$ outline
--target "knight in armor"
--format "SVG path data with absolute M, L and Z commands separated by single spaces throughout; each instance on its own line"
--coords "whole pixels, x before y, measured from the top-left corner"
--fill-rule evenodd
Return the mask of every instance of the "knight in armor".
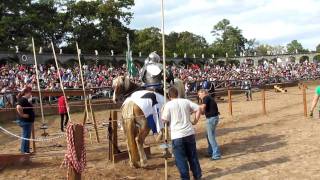
M 252 100 L 252 87 L 251 82 L 249 78 L 247 78 L 243 81 L 242 82 L 241 89 L 245 90 L 245 94 L 247 99 L 248 102 L 250 98 L 251 102 Z
M 146 60 L 145 59 L 144 65 L 140 72 L 140 76 L 143 83 L 142 87 L 143 86 L 146 89 L 154 91 L 163 95 L 164 95 L 163 90 L 163 65 L 162 65 L 160 56 L 155 52 L 151 52 L 153 53 L 150 53 Z M 167 80 L 169 81 L 173 81 L 173 76 L 171 71 L 171 77 L 169 73 L 168 76 Z

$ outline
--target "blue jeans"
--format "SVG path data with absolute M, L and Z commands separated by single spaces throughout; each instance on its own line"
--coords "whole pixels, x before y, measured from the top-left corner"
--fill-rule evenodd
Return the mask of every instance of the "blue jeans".
M 220 151 L 218 145 L 216 141 L 216 127 L 219 121 L 219 116 L 215 116 L 213 117 L 207 118 L 207 134 L 208 148 L 208 152 L 212 157 L 212 159 L 220 159 L 221 157 Z
M 30 122 L 29 122 L 18 120 L 17 121 L 20 127 L 22 127 L 22 137 L 25 138 L 30 139 L 31 135 L 32 125 L 34 123 Z M 21 146 L 20 151 L 23 153 L 30 153 L 30 144 L 29 140 L 22 140 L 21 142 Z
M 198 158 L 197 153 L 195 137 L 193 134 L 189 136 L 172 140 L 173 151 L 175 159 L 176 165 L 180 173 L 180 176 L 182 180 L 188 180 L 190 179 L 189 172 L 189 166 L 192 172 L 195 179 L 201 179 L 202 173 L 201 174 L 201 169 Z

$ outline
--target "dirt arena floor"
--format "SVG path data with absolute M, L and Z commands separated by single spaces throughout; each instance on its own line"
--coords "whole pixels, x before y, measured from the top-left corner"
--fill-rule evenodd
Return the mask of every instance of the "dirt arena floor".
M 195 126 L 197 134 L 197 147 L 204 180 L 217 179 L 255 179 L 259 180 L 270 179 L 320 179 L 320 120 L 316 111 L 314 118 L 307 118 L 303 116 L 302 92 L 296 87 L 288 88 L 288 93 L 276 93 L 270 90 L 266 92 L 267 116 L 262 115 L 261 92 L 253 93 L 253 101 L 246 101 L 243 94 L 233 96 L 233 117 L 229 116 L 227 102 L 218 103 L 221 114 L 221 120 L 217 129 L 217 139 L 222 151 L 222 159 L 218 161 L 211 161 L 206 155 L 207 142 L 205 136 L 205 120 Z M 111 179 L 164 179 L 164 161 L 161 157 L 161 151 L 158 145 L 151 147 L 152 154 L 148 162 L 149 166 L 144 169 L 134 169 L 130 168 L 127 161 L 123 161 L 114 165 L 107 160 L 107 152 L 108 146 L 106 132 L 101 123 L 109 119 L 109 112 L 105 111 L 96 112 L 96 116 L 99 123 L 99 133 L 102 140 L 101 144 L 96 143 L 93 130 L 91 142 L 88 134 L 86 142 L 88 151 L 87 168 L 84 174 L 84 179 L 92 180 Z M 37 143 L 37 153 L 29 165 L 10 167 L 0 170 L 0 179 L 46 179 L 66 179 L 66 168 L 60 168 L 66 146 L 63 138 L 57 141 L 42 143 Z M 18 153 L 20 141 L 1 132 L 0 133 L 0 154 L 9 153 Z M 49 134 L 54 135 L 59 132 L 59 117 L 51 116 L 46 118 L 49 125 Z M 180 179 L 174 163 L 174 159 L 169 160 L 169 179 Z M 13 132 L 20 133 L 20 128 L 12 122 L 1 125 Z M 315 86 L 309 86 L 307 93 L 308 106 L 310 107 Z M 83 114 L 72 114 L 73 121 L 82 121 Z M 125 149 L 123 137 L 120 132 L 119 142 L 121 149 Z M 39 119 L 36 125 L 36 135 L 41 134 Z M 154 143 L 154 138 L 149 136 L 145 144 Z

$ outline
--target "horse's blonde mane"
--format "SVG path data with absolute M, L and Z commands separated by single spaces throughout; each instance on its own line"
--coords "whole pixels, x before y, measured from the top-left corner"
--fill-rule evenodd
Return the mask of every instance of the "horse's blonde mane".
M 121 85 L 123 84 L 123 81 L 120 75 L 119 77 L 115 78 L 112 83 L 112 87 L 114 87 L 118 85 L 118 84 Z
M 124 89 L 127 90 L 129 89 L 130 84 L 130 80 L 128 76 L 120 76 L 115 79 L 113 81 L 112 85 L 113 87 L 118 86 L 124 86 Z
M 128 90 L 130 86 L 130 80 L 128 76 L 124 76 L 124 86 L 125 90 Z

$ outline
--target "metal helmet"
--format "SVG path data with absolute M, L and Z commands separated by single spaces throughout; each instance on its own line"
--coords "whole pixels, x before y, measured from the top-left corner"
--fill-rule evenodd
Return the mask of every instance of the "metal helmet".
M 159 55 L 155 52 L 151 52 L 153 53 L 150 53 L 148 57 L 145 61 L 145 63 L 160 63 L 161 60 Z

